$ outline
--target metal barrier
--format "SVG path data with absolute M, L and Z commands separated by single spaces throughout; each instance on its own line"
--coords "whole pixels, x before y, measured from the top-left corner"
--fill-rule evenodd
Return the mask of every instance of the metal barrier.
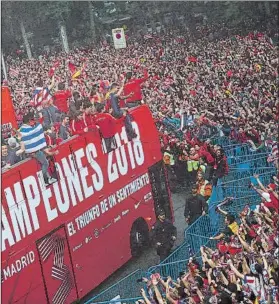
M 179 260 L 172 262 L 158 264 L 158 265 L 150 267 L 148 270 L 149 273 L 161 273 L 159 274 L 163 277 L 172 276 L 170 277 L 175 278 L 179 277 L 179 273 L 183 271 L 185 271 L 187 265 L 189 261 L 189 257 L 188 259 Z
M 229 173 L 228 175 L 223 177 L 222 179 L 222 183 L 223 183 L 244 178 L 251 177 L 255 174 L 261 175 L 268 172 L 274 172 L 275 170 L 275 168 L 271 166 L 267 167 L 249 168 L 234 168 L 236 167 L 230 168 Z
M 140 297 L 130 298 L 118 298 L 120 297 L 117 298 L 113 300 L 98 302 L 94 302 L 96 304 L 118 304 L 122 303 L 120 304 L 135 303 L 137 301 L 144 298 Z M 93 302 L 89 302 L 92 303 L 93 303 Z
M 249 187 L 250 183 L 256 184 L 256 179 L 252 176 L 247 176 L 247 177 L 235 179 L 230 181 L 224 182 L 217 186 L 215 190 L 217 198 L 220 200 L 224 197 L 242 197 L 255 194 L 255 190 Z M 276 174 L 276 172 L 275 168 L 269 168 L 271 169 L 264 172 L 260 172 L 259 176 L 262 183 L 266 185 L 270 183 L 271 181 L 272 176 Z
M 102 292 L 92 298 L 84 303 L 85 304 L 101 303 L 103 301 L 106 303 L 112 303 L 110 302 L 112 301 L 107 299 L 112 299 L 116 297 L 116 296 L 120 296 L 121 299 L 126 299 L 137 298 L 139 294 L 139 290 L 144 287 L 145 284 L 141 282 L 137 283 L 137 280 L 142 278 L 142 277 L 146 276 L 146 272 L 142 270 L 138 269 L 129 275 L 125 277 L 118 282 Z M 123 302 L 119 300 L 115 302 Z
M 236 144 L 238 143 L 234 140 L 229 139 L 231 138 L 225 136 L 221 137 L 216 137 L 218 136 L 211 138 L 212 143 L 215 145 L 219 145 L 223 147 L 225 146 L 229 146 L 235 144 Z
M 249 154 L 241 154 L 234 156 L 229 157 L 227 158 L 229 166 L 235 166 L 246 163 L 251 163 L 251 165 L 249 166 L 256 164 L 254 165 L 259 166 L 263 167 L 268 165 L 267 160 L 268 154 L 269 156 L 268 152 L 264 152 L 255 154 L 256 153 L 252 152 Z

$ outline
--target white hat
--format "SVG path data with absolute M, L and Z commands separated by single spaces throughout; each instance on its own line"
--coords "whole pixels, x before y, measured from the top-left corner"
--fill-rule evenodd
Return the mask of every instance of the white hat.
M 8 139 L 8 145 L 13 148 L 15 148 L 19 147 L 19 145 L 15 138 L 13 137 L 12 137 Z

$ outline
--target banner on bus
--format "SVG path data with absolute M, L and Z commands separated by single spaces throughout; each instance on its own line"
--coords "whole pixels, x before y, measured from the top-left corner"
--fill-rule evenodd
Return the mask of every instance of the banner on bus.
M 125 48 L 127 47 L 125 33 L 123 28 L 115 28 L 117 29 L 112 29 L 112 33 L 114 45 L 115 49 L 120 49 Z
M 9 88 L 6 86 L 2 86 L 1 93 L 1 128 L 3 137 L 6 138 L 11 132 L 13 128 L 18 128 L 17 123 L 15 112 L 12 99 L 11 97 Z

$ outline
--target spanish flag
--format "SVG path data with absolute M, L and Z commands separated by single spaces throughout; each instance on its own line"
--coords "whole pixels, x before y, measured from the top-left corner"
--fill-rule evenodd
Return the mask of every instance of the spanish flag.
M 81 69 L 77 70 L 77 68 L 73 63 L 69 62 L 68 67 L 69 65 L 69 70 L 71 71 L 72 75 L 72 80 L 76 80 L 81 74 L 82 73 L 84 68 L 85 68 L 85 62 L 83 65 Z

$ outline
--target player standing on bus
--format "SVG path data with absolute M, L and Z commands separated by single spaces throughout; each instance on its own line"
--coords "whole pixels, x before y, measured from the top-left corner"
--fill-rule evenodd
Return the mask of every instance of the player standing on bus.
M 128 139 L 130 140 L 137 137 L 137 135 L 134 130 L 132 126 L 132 118 L 131 116 L 126 109 L 121 109 L 119 103 L 119 98 L 121 94 L 123 91 L 123 85 L 118 91 L 118 86 L 115 82 L 111 85 L 110 96 L 109 94 L 110 100 L 109 98 L 110 106 L 111 110 L 112 108 L 112 116 L 118 119 L 124 117 L 124 121 Z M 122 97 L 125 98 L 127 97 Z
M 126 104 L 129 108 L 137 106 L 141 104 L 143 99 L 141 89 L 141 84 L 147 80 L 149 76 L 147 70 L 144 70 L 144 77 L 142 78 L 132 78 L 132 72 L 130 71 L 126 73 L 126 80 L 123 91 L 126 96 L 130 95 L 132 92 L 132 95 L 126 100 Z
M 177 237 L 177 230 L 170 220 L 166 219 L 165 211 L 161 211 L 158 216 L 158 220 L 156 221 L 155 225 L 152 226 L 151 235 L 152 238 L 155 244 L 155 246 L 157 250 L 157 254 L 160 258 L 160 262 L 166 259 L 167 257 L 170 253 L 175 241 Z

